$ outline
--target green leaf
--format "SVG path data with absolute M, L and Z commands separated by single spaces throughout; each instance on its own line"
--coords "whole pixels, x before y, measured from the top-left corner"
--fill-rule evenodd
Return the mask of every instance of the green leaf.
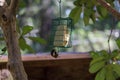
M 70 16 L 73 20 L 75 25 L 75 23 L 77 23 L 80 18 L 80 15 L 82 11 L 82 7 L 76 7 L 73 9 L 72 10 L 70 13 L 69 18 Z
M 101 6 L 97 6 L 97 10 L 100 16 L 101 15 L 104 19 L 108 14 L 108 12 L 105 8 Z
M 108 13 L 106 9 L 104 8 L 103 7 L 101 13 L 103 17 L 106 17 Z
M 91 73 L 95 73 L 105 66 L 105 61 L 100 61 L 96 63 L 95 63 L 90 66 L 89 71 Z
M 88 16 L 84 16 L 83 21 L 84 19 L 84 24 L 87 25 L 89 24 L 89 21 L 90 17 Z
M 112 67 L 113 67 L 113 71 L 115 71 L 118 75 L 120 78 L 120 65 L 118 64 L 113 64 Z
M 118 38 L 115 40 L 118 47 L 120 50 L 120 38 Z
M 94 11 L 93 8 L 85 8 L 84 10 L 84 14 L 83 21 L 84 19 L 84 24 L 87 25 L 89 24 L 89 21 L 91 17 L 92 14 L 93 16 L 92 17 L 96 15 L 93 15 Z
M 79 2 L 81 1 L 76 0 L 78 1 L 74 1 L 73 4 L 78 7 L 82 6 L 83 5 Z
M 106 50 L 103 50 L 99 51 L 99 54 L 104 57 L 109 59 L 109 55 L 107 51 Z
M 0 37 L 0 41 L 4 41 L 4 38 L 2 37 Z
M 26 48 L 26 42 L 24 38 L 22 37 L 20 37 L 19 40 L 19 45 L 22 50 L 25 50 Z
M 28 25 L 27 25 L 23 27 L 22 30 L 22 35 L 26 35 L 28 33 L 32 30 L 33 30 L 33 27 Z
M 46 44 L 46 42 L 43 38 L 37 37 L 27 37 L 31 40 L 37 42 L 41 44 Z
M 77 6 L 82 6 L 82 4 L 84 4 L 88 1 L 86 0 L 76 0 L 75 2 L 74 0 L 74 5 Z
M 92 0 L 93 5 L 97 5 L 98 4 L 97 0 Z
M 81 4 L 87 3 L 88 0 L 77 0 L 80 1 Z
M 118 53 L 118 54 L 115 58 L 118 60 L 120 60 L 120 53 Z
M 99 57 L 100 57 L 99 53 L 92 51 L 90 52 L 89 52 L 91 57 L 94 59 L 98 58 Z
M 90 8 L 85 8 L 84 11 L 84 16 L 90 16 L 93 12 L 94 10 Z
M 24 0 L 20 0 L 19 8 L 21 8 L 25 7 L 26 4 L 25 4 Z
M 110 69 L 108 72 L 107 70 L 106 76 L 106 80 L 116 80 L 114 75 L 112 71 Z
M 104 60 L 105 58 L 101 56 L 99 57 L 94 59 L 90 62 L 90 66 L 96 63 Z
M 30 45 L 26 44 L 26 49 L 30 52 L 34 53 L 35 51 L 34 50 Z
M 94 23 L 96 21 L 95 12 L 93 12 L 90 16 L 90 17 Z
M 97 74 L 95 78 L 95 80 L 105 80 L 106 70 L 105 66 L 104 68 L 101 69 Z
M 114 74 L 113 74 L 116 80 L 117 79 L 119 78 L 119 75 L 118 74 L 114 72 Z
M 23 37 L 22 36 L 19 40 L 19 45 L 22 50 L 25 50 L 26 49 L 30 51 L 31 52 L 36 52 L 31 48 L 32 47 L 28 45 Z
M 86 3 L 85 7 L 91 9 L 93 9 L 95 5 L 94 6 L 93 0 L 87 0 Z
M 119 56 L 119 51 L 118 50 L 114 50 L 113 52 L 112 50 L 111 56 L 110 54 L 111 58 L 117 58 L 118 54 Z
M 116 80 L 113 72 L 112 64 L 108 64 L 110 65 L 107 65 L 106 69 L 107 68 L 106 76 L 106 80 Z

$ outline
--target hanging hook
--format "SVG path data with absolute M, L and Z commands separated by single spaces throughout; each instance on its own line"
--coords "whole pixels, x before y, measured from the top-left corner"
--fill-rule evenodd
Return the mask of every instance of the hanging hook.
M 58 0 L 59 4 L 59 8 L 60 16 L 61 18 L 61 0 Z

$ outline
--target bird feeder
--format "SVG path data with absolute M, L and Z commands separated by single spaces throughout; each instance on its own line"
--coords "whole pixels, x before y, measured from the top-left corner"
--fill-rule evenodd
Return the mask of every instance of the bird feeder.
M 52 46 L 53 50 L 52 52 L 56 52 L 56 48 L 70 48 L 72 46 L 71 39 L 71 35 L 73 23 L 71 18 L 67 17 L 68 18 L 62 18 L 61 15 L 61 0 L 60 0 L 59 4 L 60 2 L 59 6 L 60 4 L 60 17 L 53 19 L 52 20 L 52 29 L 50 39 L 50 46 Z
M 51 34 L 50 45 L 54 47 L 67 48 L 71 47 L 72 46 L 71 42 L 71 38 L 72 26 L 72 19 L 68 18 L 64 18 L 58 17 L 60 18 L 53 19 L 52 22 L 52 29 Z

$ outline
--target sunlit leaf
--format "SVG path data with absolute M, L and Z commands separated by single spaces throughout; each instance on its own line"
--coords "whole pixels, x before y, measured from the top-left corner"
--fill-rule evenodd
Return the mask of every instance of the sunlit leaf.
M 97 74 L 95 78 L 95 80 L 105 80 L 106 70 L 106 68 L 102 68 Z
M 94 59 L 90 62 L 90 65 L 92 65 L 96 63 L 104 60 L 106 58 L 102 56 L 99 57 Z
M 92 51 L 90 52 L 89 52 L 91 57 L 94 59 L 98 58 L 99 57 L 100 57 L 99 53 Z
M 105 61 L 100 61 L 96 63 L 95 63 L 90 66 L 89 71 L 91 73 L 95 73 L 105 66 Z
M 28 25 L 27 25 L 23 27 L 22 30 L 22 35 L 24 35 L 28 33 L 33 30 L 33 27 Z
M 111 64 L 107 65 L 106 69 L 107 67 L 106 76 L 106 80 L 116 80 L 114 74 L 112 66 L 112 64 Z

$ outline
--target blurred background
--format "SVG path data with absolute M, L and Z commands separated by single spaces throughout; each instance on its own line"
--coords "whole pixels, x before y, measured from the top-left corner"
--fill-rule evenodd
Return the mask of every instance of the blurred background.
M 44 52 L 50 52 L 51 50 L 51 48 L 49 48 L 49 40 L 52 27 L 51 20 L 52 22 L 52 19 L 59 17 L 60 14 L 59 9 L 59 0 L 20 0 L 19 8 L 16 18 L 17 16 L 17 26 L 22 28 L 23 26 L 28 25 L 33 26 L 34 29 L 28 34 L 35 37 L 37 36 L 46 40 L 47 43 L 45 44 L 40 44 L 36 42 L 32 42 L 31 40 L 26 39 L 27 44 L 29 44 L 35 51 L 35 53 Z M 85 26 L 83 21 L 81 17 L 83 16 L 81 14 L 80 16 L 80 21 L 79 19 L 78 23 L 74 24 L 72 34 L 72 47 L 70 48 L 64 48 L 59 51 L 64 52 L 87 52 L 92 50 L 96 51 L 103 50 L 103 49 L 108 50 L 108 39 L 111 31 L 111 27 L 115 29 L 113 30 L 110 42 L 111 50 L 118 49 L 114 40 L 118 37 L 119 37 L 120 32 L 119 30 L 120 26 L 120 22 L 116 20 L 113 16 L 110 15 L 104 19 L 97 21 L 94 24 L 91 19 L 90 24 L 91 25 Z M 76 6 L 73 5 L 73 1 L 75 0 L 62 0 L 62 17 L 68 17 L 71 10 Z M 4 42 L 2 40 L 0 43 L 0 49 L 3 49 L 5 46 Z M 26 50 L 22 51 L 23 54 L 31 53 L 30 51 Z M 4 36 L 2 34 L 2 31 L 0 31 L 0 36 Z M 1 51 L 0 51 L 1 54 L 3 52 Z

